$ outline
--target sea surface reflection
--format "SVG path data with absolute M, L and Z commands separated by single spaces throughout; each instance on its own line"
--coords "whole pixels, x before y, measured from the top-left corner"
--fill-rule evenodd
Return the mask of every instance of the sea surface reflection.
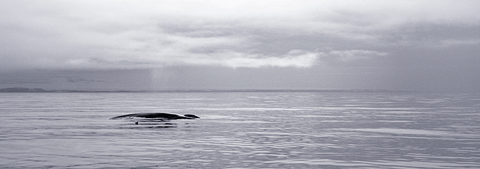
M 480 94 L 453 94 L 374 92 L 186 92 L 182 93 L 0 93 L 0 168 L 222 168 L 480 168 Z M 148 113 L 167 112 L 182 114 L 194 114 L 202 118 L 193 120 L 186 119 L 176 120 L 128 119 L 110 120 L 114 116 L 133 113 Z

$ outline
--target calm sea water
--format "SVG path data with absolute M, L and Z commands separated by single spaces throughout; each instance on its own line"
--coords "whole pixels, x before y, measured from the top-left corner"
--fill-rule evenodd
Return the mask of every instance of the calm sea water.
M 0 93 L 0 168 L 214 168 L 480 168 L 480 94 L 391 93 L 387 92 L 202 92 L 196 93 Z M 137 126 L 132 119 L 109 120 L 115 116 L 131 113 L 147 113 L 152 112 L 168 112 L 182 114 L 194 114 L 202 118 L 194 120 L 142 121 Z

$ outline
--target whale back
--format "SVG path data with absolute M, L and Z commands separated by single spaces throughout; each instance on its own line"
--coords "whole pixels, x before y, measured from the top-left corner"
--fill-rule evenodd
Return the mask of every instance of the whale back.
M 201 118 L 197 116 L 192 114 L 185 114 L 184 116 L 188 118 Z
M 119 116 L 117 116 L 110 119 L 128 118 L 136 117 L 147 118 L 154 118 L 173 119 L 192 119 L 199 118 L 198 116 L 191 114 L 180 115 L 167 113 L 136 113 L 132 114 L 128 114 Z

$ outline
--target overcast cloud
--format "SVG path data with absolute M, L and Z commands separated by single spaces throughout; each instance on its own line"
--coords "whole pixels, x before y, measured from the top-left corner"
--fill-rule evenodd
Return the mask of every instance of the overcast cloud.
M 77 89 L 196 89 L 269 88 L 322 89 L 370 89 L 480 92 L 480 49 L 480 0 L 450 0 L 386 1 L 382 0 L 364 1 L 277 1 L 273 0 L 251 1 L 202 1 L 194 0 L 150 1 L 87 0 L 77 1 L 49 0 L 17 1 L 0 1 L 0 81 L 0 87 L 25 86 Z M 99 78 L 98 72 L 102 72 L 104 76 Z

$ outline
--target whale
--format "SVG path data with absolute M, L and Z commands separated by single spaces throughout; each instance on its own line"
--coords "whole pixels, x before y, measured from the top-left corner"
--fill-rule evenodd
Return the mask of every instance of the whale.
M 155 118 L 168 120 L 181 119 L 192 119 L 201 118 L 197 116 L 192 114 L 188 114 L 182 115 L 167 113 L 132 113 L 134 114 L 130 114 L 122 115 L 110 118 L 111 119 L 131 118 L 136 118 L 134 117 L 143 118 L 150 118 L 148 119 Z

